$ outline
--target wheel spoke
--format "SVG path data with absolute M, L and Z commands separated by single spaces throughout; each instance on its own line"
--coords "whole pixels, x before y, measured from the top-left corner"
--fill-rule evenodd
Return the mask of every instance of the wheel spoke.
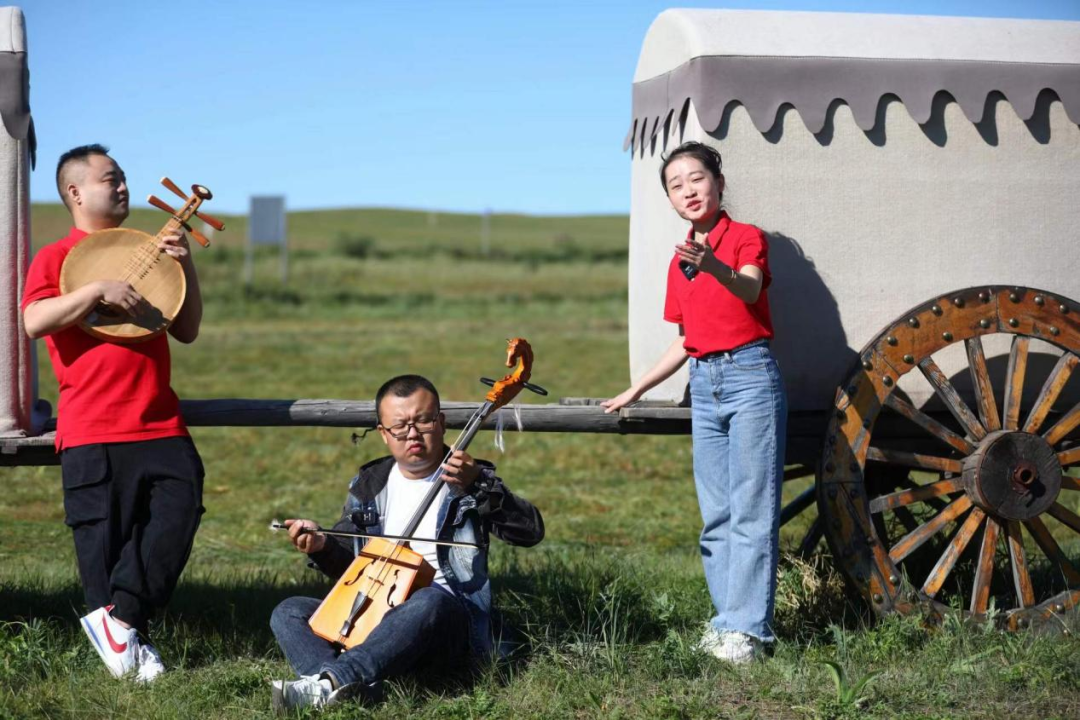
M 1024 522 L 1036 542 L 1048 558 L 1057 564 L 1070 587 L 1080 586 L 1080 573 L 1067 558 L 1042 521 L 1037 516 Z
M 799 556 L 804 559 L 812 555 L 823 535 L 823 524 L 822 517 L 819 515 L 813 522 L 803 539 L 799 548 Z
M 1080 516 L 1059 503 L 1055 502 L 1046 512 L 1074 531 L 1080 534 Z
M 962 464 L 961 460 L 895 450 L 872 447 L 867 450 L 867 460 L 879 462 L 884 462 L 918 469 L 933 470 L 958 474 L 962 473 Z
M 1063 468 L 1080 462 L 1080 446 L 1061 452 L 1057 456 L 1059 462 Z M 1075 484 L 1075 479 L 1067 477 L 1063 479 L 1063 487 L 1066 487 L 1065 480 L 1072 480 Z M 1076 489 L 1080 490 L 1080 486 L 1070 486 L 1069 489 Z
M 811 505 L 816 498 L 816 486 L 812 486 L 804 491 L 789 503 L 781 509 L 779 525 L 784 525 Z
M 920 527 L 920 523 L 907 507 L 899 507 L 894 510 L 894 516 L 904 527 L 908 533 L 913 532 Z
M 999 535 L 1000 526 L 993 517 L 987 519 L 980 549 L 978 565 L 974 581 L 970 610 L 972 614 L 981 615 L 985 614 L 988 607 L 996 548 Z
M 934 535 L 940 531 L 950 522 L 969 509 L 972 505 L 972 501 L 968 496 L 964 495 L 951 503 L 946 509 L 934 516 L 931 520 L 916 528 L 898 541 L 890 550 L 889 557 L 894 563 L 898 563 L 920 547 Z
M 979 416 L 984 427 L 989 431 L 995 431 L 1001 429 L 1001 423 L 987 367 L 981 336 L 975 336 L 965 340 L 966 348 Z
M 895 392 L 886 397 L 885 404 L 902 415 L 926 430 L 935 437 L 965 455 L 969 455 L 975 451 L 976 447 L 966 439 L 955 433 L 928 415 L 919 410 L 901 398 Z
M 1042 437 L 1052 446 L 1064 438 L 1078 426 L 1080 426 L 1080 403 L 1078 403 L 1052 426 Z
M 943 499 L 940 497 L 929 497 L 922 501 L 927 505 L 933 508 L 936 512 L 944 509 L 947 505 L 950 498 Z M 908 476 L 902 483 L 902 487 L 911 490 L 918 489 L 923 486 L 917 483 Z
M 918 364 L 919 369 L 931 385 L 938 396 L 969 435 L 976 440 L 980 440 L 986 435 L 986 431 L 961 398 L 953 386 L 931 357 L 927 357 Z
M 782 482 L 786 483 L 787 482 L 812 476 L 814 473 L 814 469 L 804 464 L 798 464 L 784 470 L 782 478 Z
M 1006 526 L 1007 542 L 1012 570 L 1013 580 L 1016 595 L 1021 608 L 1031 607 L 1035 603 L 1033 587 L 1027 565 L 1023 544 L 1020 524 L 1016 521 L 1009 521 Z
M 1006 376 L 1007 380 L 1004 397 L 1004 429 L 1009 430 L 1016 430 L 1019 426 L 1019 417 L 1030 342 L 1030 338 L 1026 336 L 1014 336 L 1011 349 Z
M 1052 406 L 1060 394 L 1076 366 L 1080 362 L 1080 358 L 1070 352 L 1065 352 L 1058 361 L 1045 382 L 1034 406 L 1024 426 L 1024 431 L 1030 433 L 1036 433 L 1041 426 Z
M 961 554 L 968 545 L 987 515 L 977 506 L 972 511 L 957 533 L 950 542 L 930 573 L 922 588 L 922 592 L 930 597 L 934 597 L 943 585 L 948 575 L 952 570 Z
M 1080 479 L 1067 475 L 1063 475 L 1062 478 L 1061 485 L 1062 489 L 1075 490 L 1080 491 Z M 1059 461 L 1063 455 L 1066 455 L 1080 451 L 1080 448 L 1058 454 Z M 1073 456 L 1072 462 L 1080 461 L 1080 456 Z M 1062 462 L 1063 467 L 1066 463 Z
M 963 485 L 961 478 L 949 478 L 916 488 L 892 493 L 874 498 L 870 503 L 870 513 L 879 513 L 885 510 L 906 506 L 918 502 L 924 501 L 930 498 L 939 497 L 962 489 Z

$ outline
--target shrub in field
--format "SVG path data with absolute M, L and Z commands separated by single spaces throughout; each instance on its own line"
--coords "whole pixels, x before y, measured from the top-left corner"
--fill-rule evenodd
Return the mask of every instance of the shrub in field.
M 335 249 L 337 254 L 352 258 L 361 259 L 365 259 L 375 251 L 376 243 L 374 239 L 368 236 L 349 234 L 351 233 L 340 232 L 335 240 Z

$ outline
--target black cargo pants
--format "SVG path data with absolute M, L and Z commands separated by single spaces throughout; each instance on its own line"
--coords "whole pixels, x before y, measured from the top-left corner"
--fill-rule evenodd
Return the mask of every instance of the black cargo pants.
M 88 610 L 114 604 L 113 615 L 143 632 L 156 609 L 166 606 L 188 558 L 202 512 L 203 464 L 190 437 L 172 437 L 145 441 L 85 445 L 62 450 L 61 456 L 66 524 L 72 528 L 78 564 Z

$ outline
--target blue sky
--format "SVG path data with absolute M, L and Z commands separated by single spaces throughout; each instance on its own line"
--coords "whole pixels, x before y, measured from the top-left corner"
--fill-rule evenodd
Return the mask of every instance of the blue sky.
M 549 1 L 545 2 L 371 2 L 254 0 L 157 2 L 127 1 L 32 0 L 23 3 L 30 51 L 31 105 L 38 135 L 38 168 L 32 178 L 32 200 L 56 201 L 53 176 L 58 155 L 75 144 L 106 143 L 127 172 L 136 205 L 150 192 L 161 194 L 158 177 L 167 175 L 184 187 L 198 181 L 215 191 L 211 212 L 245 212 L 251 194 L 283 193 L 291 209 L 370 206 L 547 214 L 626 213 L 629 207 L 629 158 L 621 146 L 629 123 L 631 82 L 641 43 L 652 20 L 666 7 L 720 7 L 1014 17 L 1080 20 L 1080 0 L 939 0 L 795 0 L 764 2 Z

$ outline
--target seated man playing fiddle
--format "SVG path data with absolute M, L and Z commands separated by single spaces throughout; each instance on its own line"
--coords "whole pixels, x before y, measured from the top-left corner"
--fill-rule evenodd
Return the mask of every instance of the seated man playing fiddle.
M 276 607 L 271 618 L 272 631 L 299 680 L 272 682 L 273 703 L 276 710 L 333 705 L 347 698 L 378 700 L 382 682 L 418 667 L 455 668 L 476 657 L 490 655 L 494 643 L 491 622 L 491 595 L 486 552 L 489 531 L 508 544 L 529 547 L 541 542 L 545 531 L 540 511 L 508 490 L 491 464 L 457 450 L 442 464 L 449 450 L 444 444 L 445 422 L 436 388 L 423 376 L 402 375 L 385 382 L 376 395 L 377 428 L 391 455 L 366 463 L 351 482 L 342 514 L 332 531 L 388 536 L 402 535 L 442 467 L 444 485 L 412 536 L 461 544 L 453 546 L 413 541 L 408 545 L 434 569 L 434 580 L 388 612 L 361 643 L 347 650 L 315 634 L 308 622 L 322 601 L 305 597 L 288 598 Z M 325 535 L 312 520 L 285 520 L 293 545 L 310 558 L 310 564 L 336 580 L 341 577 L 367 541 Z

